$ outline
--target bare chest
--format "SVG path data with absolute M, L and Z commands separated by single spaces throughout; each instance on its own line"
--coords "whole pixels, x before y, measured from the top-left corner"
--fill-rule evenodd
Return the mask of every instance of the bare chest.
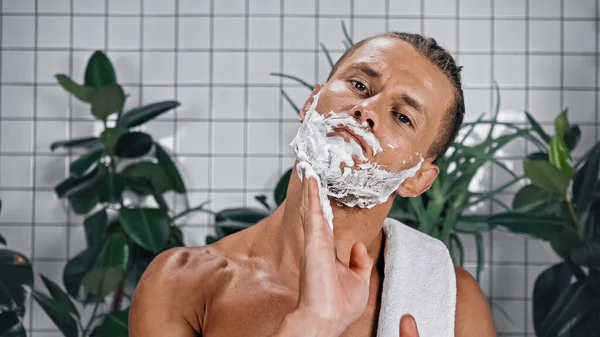
M 202 330 L 202 337 L 249 336 L 269 336 L 278 329 L 285 316 L 293 311 L 297 307 L 298 295 L 269 282 L 259 281 L 250 277 L 235 279 L 220 293 L 216 295 L 206 306 Z M 361 316 L 348 327 L 341 336 L 346 337 L 374 337 L 376 334 L 379 303 L 377 294 L 378 286 L 374 286 L 366 308 Z

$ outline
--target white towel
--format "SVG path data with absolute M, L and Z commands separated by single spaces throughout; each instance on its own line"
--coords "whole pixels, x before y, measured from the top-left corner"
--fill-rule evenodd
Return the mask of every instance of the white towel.
M 456 299 L 456 278 L 453 263 L 446 247 L 442 242 L 423 233 L 409 227 L 396 220 L 387 218 L 384 223 L 384 232 L 386 236 L 384 251 L 384 277 L 377 335 L 379 337 L 399 337 L 399 322 L 402 316 L 409 314 L 414 315 L 421 337 L 439 337 L 454 336 L 454 330 Z

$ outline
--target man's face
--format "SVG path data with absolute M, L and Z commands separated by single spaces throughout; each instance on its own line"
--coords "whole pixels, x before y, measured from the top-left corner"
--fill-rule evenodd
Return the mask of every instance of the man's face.
M 374 162 L 388 171 L 400 171 L 417 165 L 423 156 L 424 162 L 415 180 L 424 179 L 406 195 L 419 194 L 428 189 L 439 171 L 432 163 L 434 158 L 426 158 L 428 151 L 440 133 L 440 126 L 453 100 L 453 87 L 442 71 L 429 61 L 408 43 L 396 38 L 380 37 L 369 41 L 352 53 L 339 67 L 333 76 L 320 90 L 316 111 L 320 113 L 327 113 L 331 111 L 347 113 L 366 123 L 382 145 L 383 150 L 375 155 L 369 150 L 364 154 L 369 162 Z M 334 134 L 346 138 L 352 136 L 340 130 Z

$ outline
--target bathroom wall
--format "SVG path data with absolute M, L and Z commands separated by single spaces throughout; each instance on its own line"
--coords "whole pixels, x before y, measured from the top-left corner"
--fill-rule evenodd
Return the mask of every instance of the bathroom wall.
M 341 24 L 344 20 L 354 41 L 389 30 L 417 32 L 433 36 L 453 53 L 464 70 L 463 75 L 468 121 L 492 110 L 495 103 L 493 84 L 495 80 L 501 89 L 501 119 L 518 124 L 525 123 L 523 111 L 528 110 L 550 130 L 556 113 L 568 105 L 570 121 L 581 124 L 583 150 L 599 139 L 598 84 L 598 0 L 258 0 L 1 0 L 0 109 L 0 199 L 5 203 L 0 218 L 0 231 L 13 247 L 32 257 L 36 270 L 60 282 L 64 262 L 85 246 L 81 218 L 69 213 L 65 203 L 57 199 L 52 189 L 68 172 L 69 155 L 62 151 L 50 152 L 49 145 L 52 141 L 95 134 L 100 129 L 85 106 L 67 96 L 56 84 L 53 74 L 64 73 L 81 82 L 86 61 L 94 49 L 104 49 L 115 64 L 119 82 L 125 86 L 128 107 L 176 97 L 183 106 L 147 125 L 146 129 L 176 154 L 190 190 L 192 204 L 209 200 L 214 211 L 230 206 L 258 206 L 253 196 L 271 191 L 279 175 L 293 163 L 293 155 L 288 145 L 298 126 L 297 116 L 279 92 L 283 87 L 299 105 L 308 97 L 309 91 L 289 80 L 268 75 L 271 71 L 297 75 L 311 83 L 324 82 L 331 67 L 318 45 L 323 42 L 337 59 L 344 50 Z M 501 232 L 486 235 L 486 263 L 481 285 L 492 306 L 500 336 L 533 336 L 531 305 L 532 284 L 540 271 L 557 259 L 547 244 Z M 206 234 L 211 232 L 211 218 L 200 215 L 189 220 L 184 230 L 189 245 L 203 245 Z M 58 331 L 36 304 L 26 316 L 33 336 L 59 336 Z M 522 170 L 520 162 L 529 146 L 518 141 L 501 152 L 502 160 L 519 174 Z M 476 188 L 487 189 L 503 184 L 509 176 L 490 168 L 483 171 Z M 475 270 L 474 241 L 466 239 L 468 270 Z M 494 211 L 488 204 L 478 212 Z M 510 192 L 501 198 L 510 202 Z

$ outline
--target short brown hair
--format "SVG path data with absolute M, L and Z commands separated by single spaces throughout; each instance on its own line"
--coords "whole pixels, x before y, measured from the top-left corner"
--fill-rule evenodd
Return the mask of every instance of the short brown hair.
M 418 34 L 398 32 L 391 32 L 367 38 L 355 44 L 345 52 L 335 64 L 329 75 L 328 80 L 332 77 L 342 63 L 346 59 L 365 43 L 373 39 L 381 37 L 389 37 L 396 38 L 409 43 L 418 51 L 441 70 L 442 70 L 451 83 L 454 89 L 454 100 L 442 122 L 442 129 L 438 138 L 434 143 L 429 150 L 428 156 L 432 155 L 436 158 L 442 157 L 454 141 L 461 127 L 464 117 L 465 110 L 461 76 L 462 67 L 458 66 L 451 54 L 438 44 L 435 39 Z

